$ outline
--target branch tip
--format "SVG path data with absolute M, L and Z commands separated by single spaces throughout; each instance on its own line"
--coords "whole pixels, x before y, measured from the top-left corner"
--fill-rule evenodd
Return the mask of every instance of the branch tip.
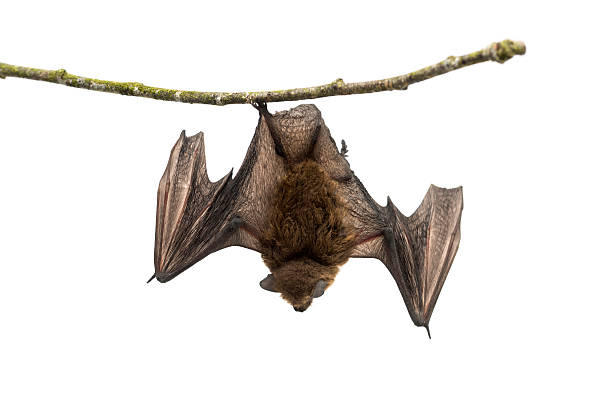
M 510 59 L 516 55 L 524 55 L 526 52 L 526 46 L 524 42 L 520 41 L 505 40 L 503 41 L 494 43 L 490 46 L 490 50 L 491 54 L 493 60 L 499 63 L 503 63 Z

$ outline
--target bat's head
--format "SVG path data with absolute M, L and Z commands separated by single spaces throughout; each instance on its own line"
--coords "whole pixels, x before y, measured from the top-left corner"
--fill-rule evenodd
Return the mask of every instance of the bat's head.
M 310 306 L 314 298 L 322 296 L 324 292 L 331 284 L 338 270 L 337 266 L 325 266 L 309 259 L 302 259 L 286 262 L 272 270 L 272 274 L 268 275 L 265 279 L 260 282 L 261 287 L 267 290 L 280 293 L 282 297 L 297 311 L 303 312 Z

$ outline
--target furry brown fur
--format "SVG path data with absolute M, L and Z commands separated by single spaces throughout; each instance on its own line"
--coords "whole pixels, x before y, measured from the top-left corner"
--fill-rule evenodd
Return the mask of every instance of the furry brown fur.
M 319 280 L 325 280 L 330 285 L 338 271 L 338 267 L 347 261 L 355 242 L 355 230 L 343 222 L 345 208 L 336 191 L 336 184 L 318 164 L 310 160 L 306 160 L 291 167 L 283 181 L 279 183 L 269 215 L 269 224 L 262 236 L 263 251 L 262 258 L 271 271 L 276 281 L 276 286 L 282 297 L 301 312 L 311 304 L 314 287 Z

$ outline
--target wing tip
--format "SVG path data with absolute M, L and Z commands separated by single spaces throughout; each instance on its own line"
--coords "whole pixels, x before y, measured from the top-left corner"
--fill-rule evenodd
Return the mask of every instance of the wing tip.
M 429 325 L 423 325 L 427 331 L 428 336 L 431 341 L 431 336 L 430 332 Z

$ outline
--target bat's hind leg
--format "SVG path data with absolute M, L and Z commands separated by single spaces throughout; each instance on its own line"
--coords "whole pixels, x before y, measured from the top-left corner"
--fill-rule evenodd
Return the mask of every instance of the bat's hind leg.
M 281 140 L 280 135 L 278 128 L 275 123 L 272 116 L 268 110 L 266 102 L 256 102 L 252 103 L 253 107 L 257 109 L 260 114 L 260 116 L 264 118 L 266 125 L 267 125 L 271 135 L 274 142 L 275 151 L 280 157 L 286 158 L 286 154 Z

